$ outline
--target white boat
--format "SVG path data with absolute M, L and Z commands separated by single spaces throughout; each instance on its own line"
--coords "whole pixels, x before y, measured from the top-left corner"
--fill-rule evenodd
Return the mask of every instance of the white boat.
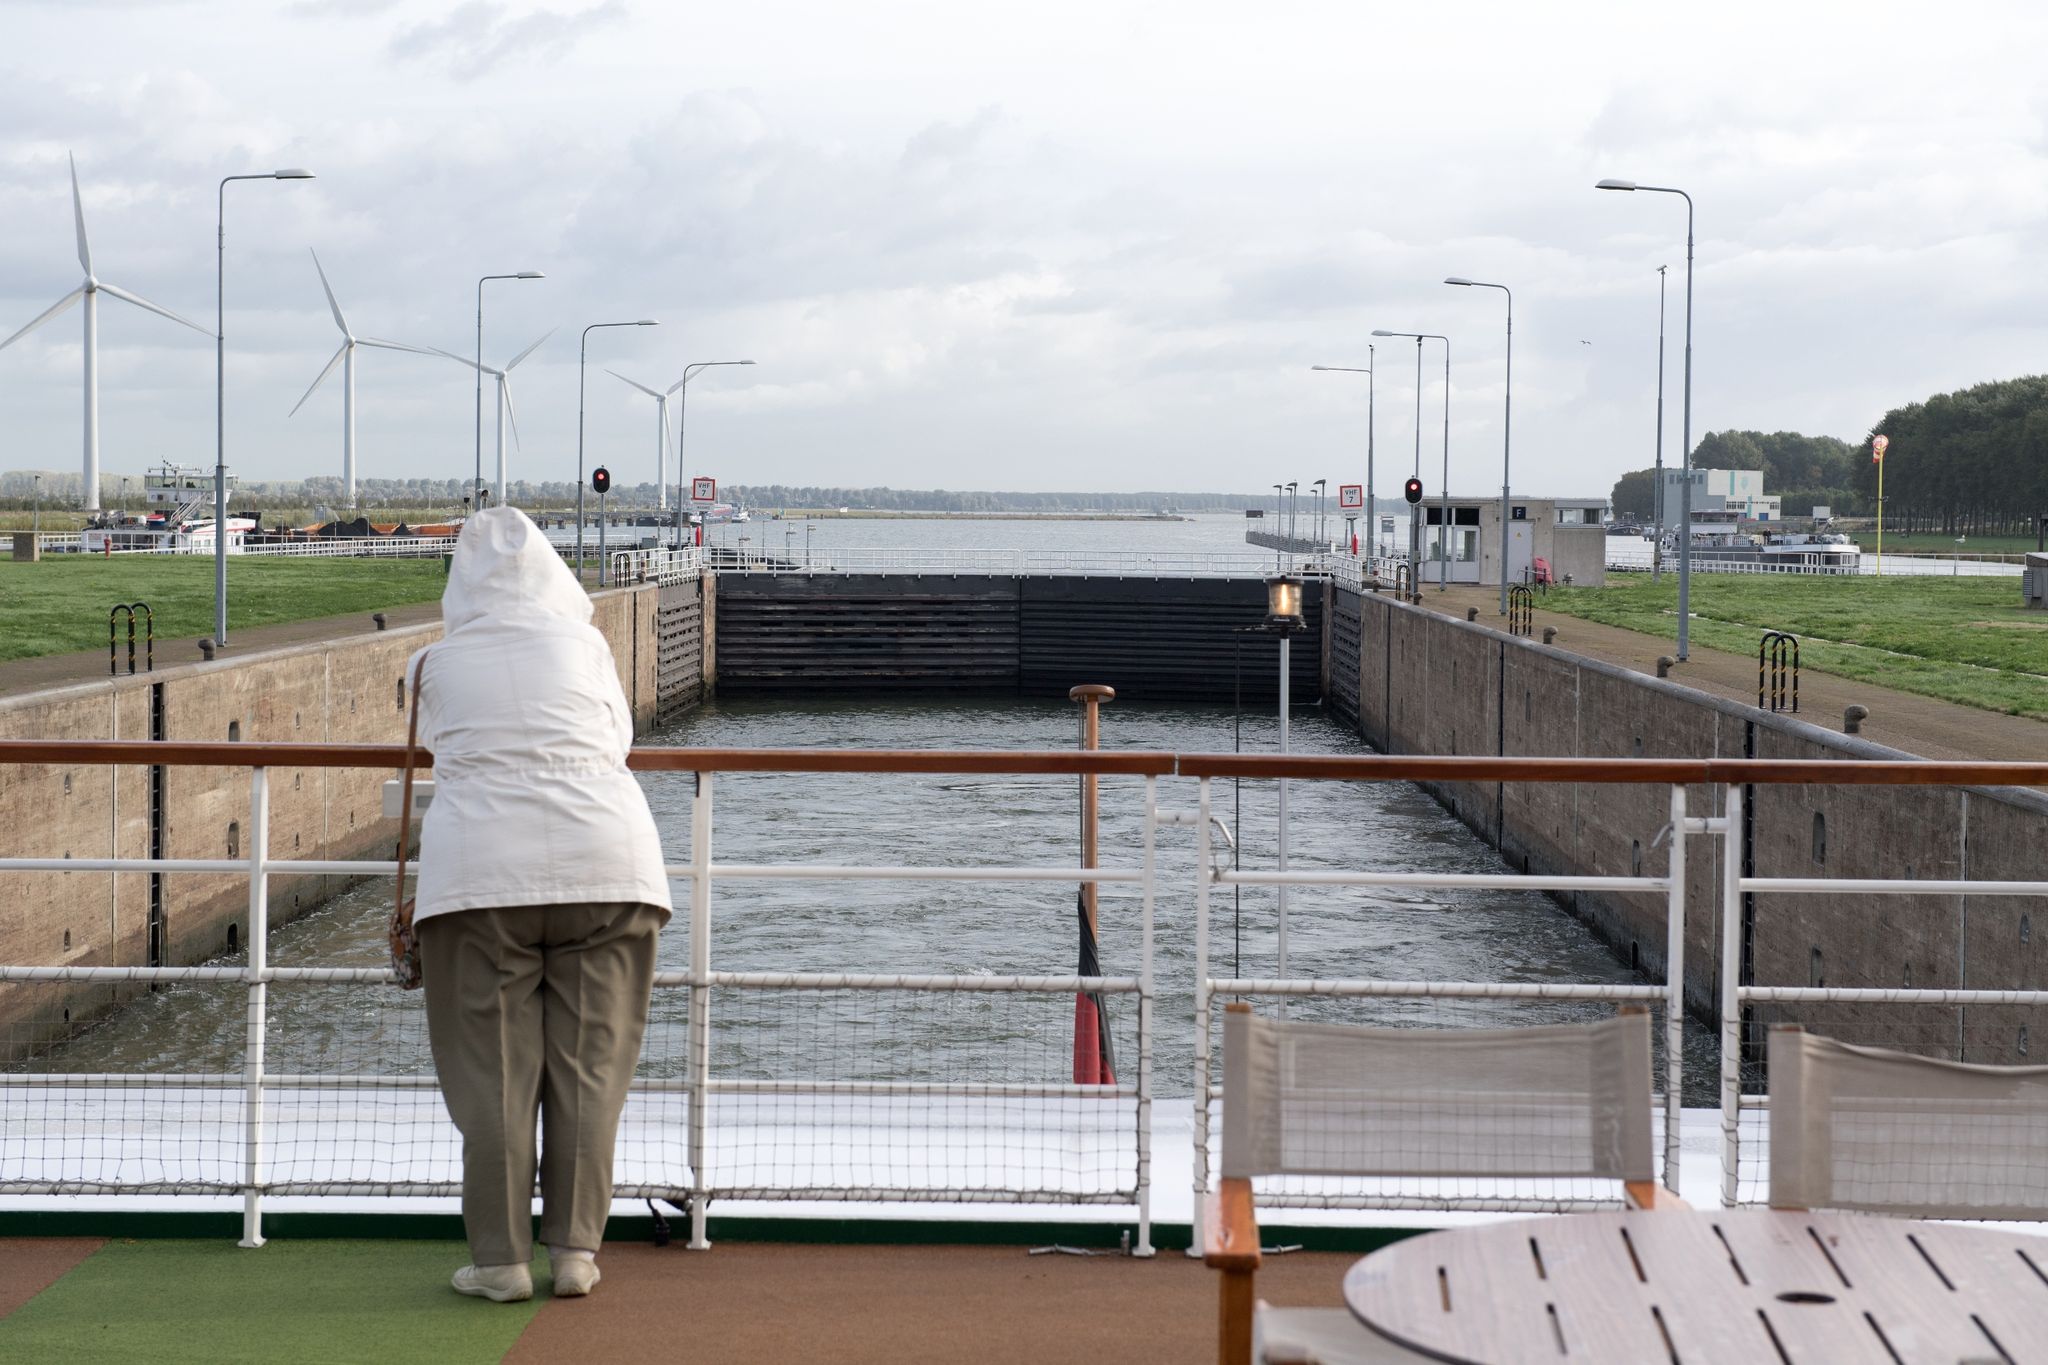
M 1860 571 L 1861 549 L 1845 534 L 1825 532 L 1775 532 L 1759 536 L 1740 529 L 1740 512 L 1730 511 L 1701 511 L 1693 513 L 1691 557 L 1695 568 L 1710 570 L 1717 567 L 1754 566 L 1761 571 L 1812 574 L 1856 574 Z
M 751 520 L 750 513 L 742 506 L 730 503 L 713 503 L 709 507 L 693 512 L 690 519 L 693 524 L 747 523 Z
M 96 515 L 80 533 L 80 552 L 99 555 L 112 552 L 212 553 L 215 547 L 214 476 L 208 472 L 165 463 L 144 475 L 143 496 L 148 512 L 109 510 Z M 256 518 L 228 516 L 226 553 L 242 554 L 244 536 L 258 527 Z M 236 479 L 228 475 L 226 494 L 232 500 Z

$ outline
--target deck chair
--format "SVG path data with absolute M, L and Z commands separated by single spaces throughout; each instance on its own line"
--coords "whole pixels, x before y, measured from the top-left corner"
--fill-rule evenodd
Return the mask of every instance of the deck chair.
M 1841 1042 L 1780 1024 L 1769 1035 L 1769 1197 L 1772 1207 L 1842 1209 L 1934 1218 L 2048 1220 L 2048 1066 L 1997 1066 L 1960 1063 Z
M 1595 1023 L 1499 1029 L 1439 1030 L 1322 1025 L 1261 1018 L 1240 1002 L 1225 1011 L 1222 1178 L 1205 1211 L 1205 1262 L 1221 1272 L 1218 1357 L 1223 1365 L 1246 1365 L 1256 1357 L 1266 1365 L 1337 1365 L 1419 1358 L 1372 1333 L 1343 1309 L 1276 1309 L 1254 1301 L 1254 1278 L 1261 1259 L 1251 1177 L 1276 1174 L 1445 1177 L 1600 1178 L 1622 1181 L 1625 1200 L 1633 1207 L 1684 1207 L 1653 1180 L 1650 1016 L 1638 1005 Z

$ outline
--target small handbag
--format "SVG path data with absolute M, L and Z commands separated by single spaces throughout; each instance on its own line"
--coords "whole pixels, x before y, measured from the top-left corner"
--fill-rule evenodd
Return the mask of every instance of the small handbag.
M 388 928 L 390 958 L 397 985 L 404 990 L 418 990 L 422 983 L 422 969 L 414 921 L 415 899 L 405 894 L 405 881 L 412 810 L 419 710 L 419 693 L 425 660 L 424 653 L 415 667 L 412 683 L 407 741 L 402 782 L 401 822 L 398 840 L 394 905 Z

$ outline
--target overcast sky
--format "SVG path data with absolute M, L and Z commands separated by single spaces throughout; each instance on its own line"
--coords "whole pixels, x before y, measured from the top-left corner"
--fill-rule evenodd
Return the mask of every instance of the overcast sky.
M 2038 5 L 1309 4 L 780 0 L 686 6 L 649 0 L 0 3 L 0 338 L 79 284 L 65 155 L 75 153 L 98 276 L 211 325 L 215 181 L 227 174 L 303 164 L 318 180 L 229 187 L 227 460 L 251 479 L 340 472 L 340 375 L 286 418 L 340 341 L 307 251 L 316 250 L 357 333 L 469 352 L 478 274 L 539 268 L 549 279 L 489 286 L 485 359 L 500 364 L 552 327 L 560 330 L 512 376 L 521 434 L 514 477 L 574 476 L 579 328 L 648 315 L 662 327 L 591 334 L 587 449 L 624 484 L 653 477 L 655 408 L 604 368 L 665 388 L 690 360 L 755 359 L 692 381 L 686 468 L 724 481 L 1032 489 L 1232 489 L 1364 474 L 1367 382 L 1307 367 L 1366 364 L 1373 328 L 1449 334 L 1452 487 L 1498 488 L 1502 437 L 1503 297 L 1438 283 L 1456 273 L 1515 288 L 1514 484 L 1530 493 L 1597 494 L 1653 453 L 1659 263 L 1670 265 L 1667 458 L 1678 449 L 1686 205 L 1673 195 L 1595 193 L 1603 175 L 1686 188 L 1699 203 L 1694 434 L 1727 426 L 1863 436 L 1888 406 L 1975 381 L 2039 371 L 2048 341 L 2048 194 L 2038 62 L 2048 10 Z M 103 469 L 213 462 L 213 359 L 207 337 L 101 296 Z M 359 473 L 456 477 L 472 462 L 472 372 L 440 358 L 358 350 Z M 0 468 L 79 467 L 80 309 L 0 353 Z M 1415 343 L 1377 342 L 1378 488 L 1392 494 L 1415 456 Z M 1432 492 L 1443 460 L 1443 351 L 1434 341 L 1423 355 L 1422 465 Z

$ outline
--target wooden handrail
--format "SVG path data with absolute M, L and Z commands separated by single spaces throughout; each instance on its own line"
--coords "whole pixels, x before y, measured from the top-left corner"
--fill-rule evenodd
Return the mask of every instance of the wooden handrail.
M 643 747 L 632 750 L 627 765 L 636 771 L 1157 776 L 1327 779 L 1360 781 L 1559 782 L 1614 784 L 1753 784 L 1971 786 L 2048 786 L 2048 763 L 1866 760 L 1638 759 L 1390 755 L 1339 756 L 1203 753 L 1144 750 L 943 750 L 788 748 Z M 86 740 L 0 740 L 0 766 L 138 765 L 248 767 L 400 768 L 404 745 Z M 422 749 L 418 762 L 431 764 L 431 754 Z

